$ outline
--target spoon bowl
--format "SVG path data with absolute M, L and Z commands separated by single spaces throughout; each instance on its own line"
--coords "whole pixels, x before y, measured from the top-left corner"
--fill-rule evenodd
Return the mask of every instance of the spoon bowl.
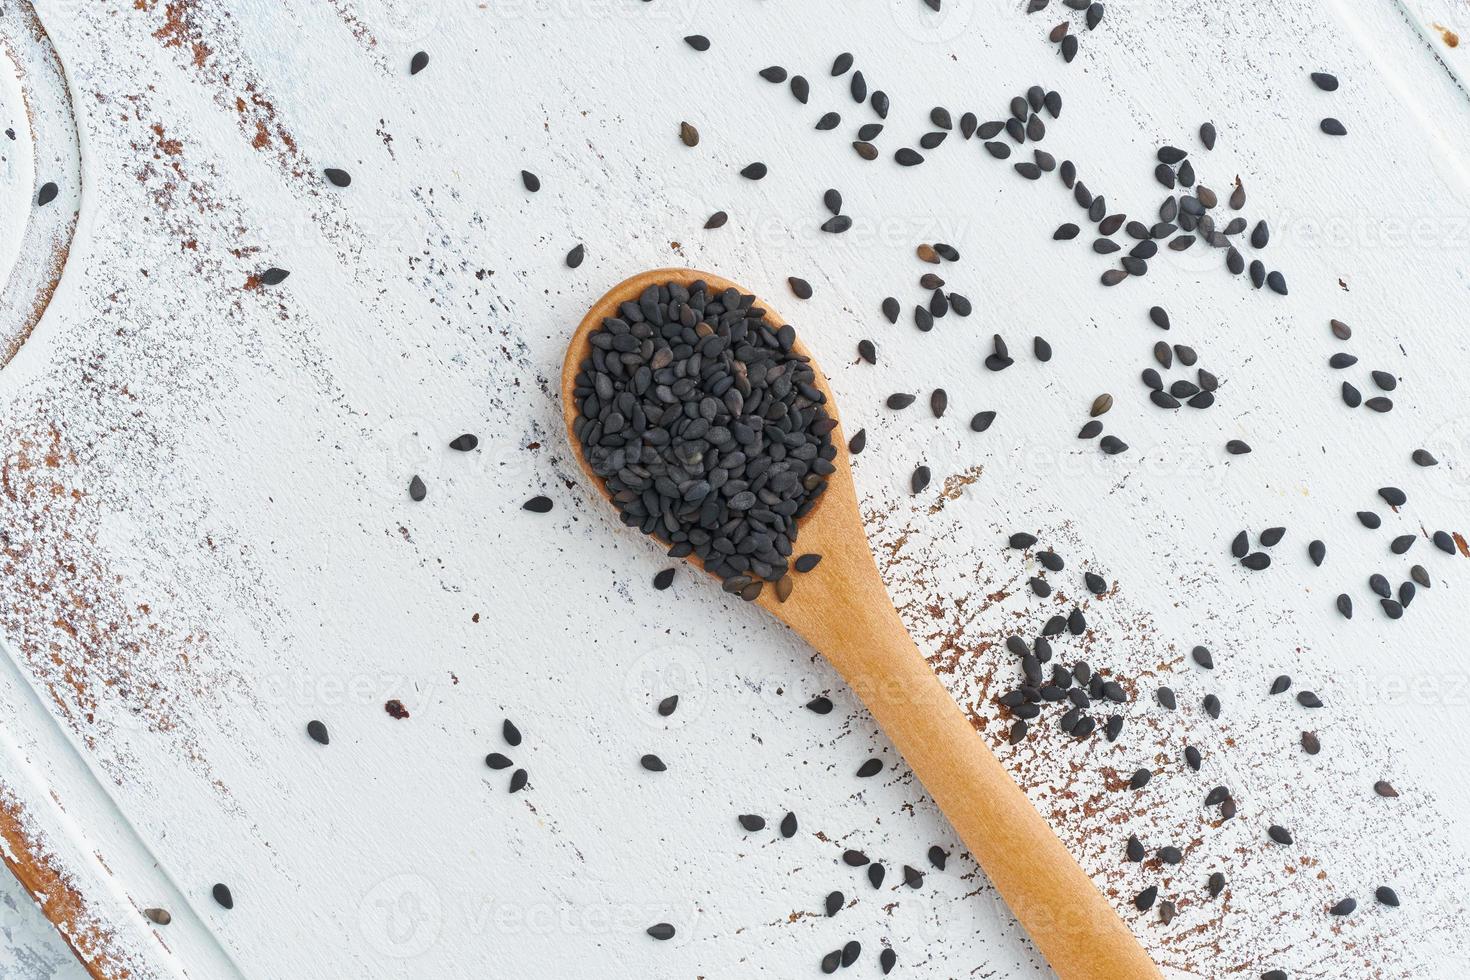
M 1009 775 L 928 665 L 894 609 L 871 553 L 858 504 L 840 419 L 828 381 L 798 335 L 793 351 L 808 358 L 829 415 L 839 421 L 831 436 L 838 450 L 825 492 L 799 521 L 795 554 L 819 554 L 822 560 L 810 572 L 796 573 L 790 597 L 782 603 L 773 588 L 763 588 L 754 601 L 796 631 L 835 666 L 900 752 L 1058 975 L 1068 980 L 1144 980 L 1161 975 L 1123 921 Z M 564 415 L 573 452 L 595 489 L 612 505 L 605 487 L 589 466 L 572 426 L 580 413 L 575 400 L 576 378 L 591 351 L 590 335 L 627 300 L 635 300 L 651 285 L 705 281 L 712 289 L 751 292 L 722 277 L 686 268 L 649 270 L 618 285 L 592 306 L 570 341 L 563 367 L 561 389 Z M 785 325 L 774 309 L 756 298 L 772 328 Z

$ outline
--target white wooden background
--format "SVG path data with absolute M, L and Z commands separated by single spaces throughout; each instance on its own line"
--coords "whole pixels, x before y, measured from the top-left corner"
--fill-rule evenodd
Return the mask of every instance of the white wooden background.
M 726 977 L 815 975 L 821 954 L 858 937 L 866 976 L 888 942 L 905 976 L 1033 976 L 1047 973 L 975 866 L 960 855 L 913 893 L 895 872 L 954 840 L 925 795 L 829 668 L 781 629 L 683 571 L 667 594 L 649 585 L 666 560 L 603 513 L 566 454 L 554 390 L 564 340 L 588 304 L 613 282 L 650 266 L 690 264 L 741 279 L 795 322 L 833 380 L 848 430 L 869 430 L 856 475 L 891 593 L 956 695 L 1171 976 L 1453 976 L 1465 974 L 1470 673 L 1464 651 L 1466 565 L 1420 541 L 1405 559 L 1387 555 L 1390 533 L 1465 529 L 1470 440 L 1465 394 L 1470 119 L 1461 64 L 1431 24 L 1470 29 L 1470 8 L 1455 0 L 1326 4 L 1116 1 L 1069 66 L 1043 37 L 1065 8 L 1025 17 L 1020 1 L 948 0 L 937 16 L 918 0 L 518 0 L 51 0 L 34 4 L 67 74 L 82 171 L 58 173 L 57 221 L 81 212 L 60 288 L 36 331 L 0 374 L 5 450 L 1 791 L 98 920 L 86 939 L 135 976 Z M 926 130 L 931 105 L 994 119 L 1033 82 L 1061 91 L 1066 105 L 1044 144 L 1119 210 L 1154 220 L 1153 147 L 1175 142 L 1223 198 L 1238 174 L 1275 235 L 1263 257 L 1289 277 L 1286 299 L 1228 277 L 1213 249 L 1160 257 L 1146 279 L 1103 290 L 1104 259 L 1049 234 L 1081 214 L 1053 176 L 1032 185 L 956 135 L 913 170 L 888 157 Z M 1083 566 L 1103 570 L 1118 592 L 1087 608 L 1086 657 L 1141 680 L 1122 739 L 1074 744 L 1049 729 L 1013 750 L 989 698 L 1013 682 L 1000 638 L 1076 601 Z M 924 335 L 878 315 L 883 295 L 918 302 L 916 243 L 953 242 L 964 260 L 940 271 L 977 309 Z M 1137 380 L 1159 338 L 1193 345 L 1223 385 L 1210 412 L 1159 412 Z M 0 976 L 77 975 L 11 889 L 0 895 Z M 50 146 L 5 148 L 5 261 L 35 279 L 22 213 Z M 860 162 L 846 143 L 871 118 L 826 71 L 841 50 L 894 99 L 878 163 Z M 1391 415 L 1346 410 L 1325 359 L 1342 348 L 1359 355 L 1354 384 L 1379 367 L 1402 378 Z M 1069 561 L 1052 601 L 1025 593 L 1030 568 L 1002 542 L 1012 529 L 1034 530 Z M 523 729 L 531 787 L 514 798 L 481 762 L 508 715 Z M 1363 584 L 1373 570 L 1400 581 L 1416 560 L 1435 578 L 1399 623 L 1385 621 Z M 1227 559 L 1236 530 L 1288 527 L 1270 570 L 1246 574 Z M 1133 450 L 1110 459 L 1072 437 L 1100 391 L 1118 400 L 1105 421 Z M 882 411 L 887 392 L 948 388 L 951 418 Z M 1188 854 L 1168 875 L 1120 860 L 1128 832 Z M 840 238 L 818 233 L 825 187 L 841 189 L 856 226 Z M 741 833 L 734 815 L 793 811 L 798 837 Z M 1150 882 L 1181 905 L 1171 926 L 1132 910 L 1131 896 Z M 1328 702 L 1313 714 L 1264 690 L 1283 671 Z M 1241 816 L 1220 829 L 1198 804 L 1217 782 L 1233 788 Z M 755 76 L 771 63 L 811 78 L 809 106 Z M 889 863 L 882 892 L 838 861 L 848 846 Z M 1003 375 L 978 366 L 997 330 L 1020 356 Z M 910 498 L 906 475 L 920 459 L 936 468 L 935 489 Z M 1107 788 L 1142 764 L 1159 772 L 1139 795 Z M 875 752 L 892 763 L 883 778 L 857 783 L 851 772 Z M 282 287 L 258 289 L 249 277 L 270 264 L 292 270 Z M 1180 691 L 1181 711 L 1164 714 L 1148 694 L 1163 682 Z M 1344 88 L 1327 96 L 1306 79 L 1316 68 L 1337 71 Z M 833 887 L 857 902 L 830 920 L 819 909 Z M 1380 882 L 1396 886 L 1404 907 L 1383 910 L 1370 897 Z M 1044 368 L 1025 353 L 1038 332 L 1058 351 Z M 1374 496 L 1387 483 L 1410 495 L 1396 516 Z M 1186 662 L 1195 642 L 1216 651 L 1210 676 Z M 475 455 L 443 448 L 461 430 L 481 435 Z M 1206 752 L 1202 774 L 1178 762 L 1186 740 Z M 800 706 L 824 691 L 839 709 L 820 719 Z M 853 363 L 862 337 L 878 341 L 878 367 Z M 1294 848 L 1264 843 L 1271 822 L 1293 828 Z M 308 718 L 331 726 L 330 748 L 305 740 Z M 546 517 L 518 509 L 537 492 L 557 501 Z M 983 436 L 963 424 L 987 407 L 1000 416 Z M 680 928 L 666 945 L 642 935 L 660 919 Z M 235 889 L 232 913 L 210 901 L 215 880 Z M 1221 132 L 1212 154 L 1193 135 L 1208 118 Z M 1355 326 L 1346 348 L 1327 333 L 1329 316 Z M 1173 314 L 1167 336 L 1146 322 L 1155 302 Z M 158 904 L 175 920 L 155 930 L 137 912 Z M 1357 509 L 1384 511 L 1385 531 L 1361 529 Z M 1303 727 L 1321 732 L 1321 756 L 1296 747 Z M 353 173 L 345 191 L 320 180 L 326 165 Z M 811 131 L 828 108 L 845 116 L 839 132 Z M 652 750 L 671 766 L 655 778 L 636 763 Z M 1348 139 L 1320 135 L 1322 115 L 1343 119 Z M 1218 723 L 1198 709 L 1207 690 L 1225 703 Z M 1203 894 L 1211 870 L 1231 881 L 1220 900 Z M 1345 920 L 1324 911 L 1346 894 L 1361 906 Z M 772 168 L 760 184 L 736 173 L 757 158 Z M 1340 590 L 1359 604 L 1351 623 L 1332 609 Z M 1427 471 L 1408 462 L 1419 445 L 1443 460 Z M 812 281 L 812 301 L 788 294 L 789 275 Z M 28 3 L 0 0 L 10 34 Z M 1320 570 L 1304 554 L 1313 536 L 1330 549 Z M 703 133 L 695 150 L 676 139 L 682 119 Z M 683 702 L 667 722 L 652 707 L 670 692 Z M 702 56 L 679 41 L 695 31 L 715 42 Z M 561 256 L 580 241 L 589 257 L 573 272 Z M 419 505 L 404 490 L 416 472 L 430 489 Z M 413 714 L 394 722 L 381 706 L 396 696 Z M 409 78 L 408 57 L 423 48 L 431 66 Z M 541 174 L 540 194 L 522 190 L 519 169 Z M 1250 441 L 1253 455 L 1226 457 L 1228 438 Z M 11 86 L 4 126 L 23 121 Z

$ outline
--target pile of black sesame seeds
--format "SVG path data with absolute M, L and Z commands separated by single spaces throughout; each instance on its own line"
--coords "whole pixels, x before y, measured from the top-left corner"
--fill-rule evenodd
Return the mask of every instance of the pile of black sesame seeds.
M 751 296 L 730 288 L 718 292 L 699 280 L 687 287 L 676 282 L 650 287 L 636 300 L 627 300 L 590 335 L 591 352 L 577 375 L 574 396 L 579 415 L 572 426 L 590 468 L 603 484 L 625 523 L 668 544 L 670 557 L 694 556 L 723 581 L 725 590 L 753 601 L 770 580 L 783 600 L 791 589 L 788 574 L 799 522 L 825 491 L 837 451 L 830 435 L 835 426 L 808 358 L 794 351 L 795 331 L 789 324 L 774 328 Z

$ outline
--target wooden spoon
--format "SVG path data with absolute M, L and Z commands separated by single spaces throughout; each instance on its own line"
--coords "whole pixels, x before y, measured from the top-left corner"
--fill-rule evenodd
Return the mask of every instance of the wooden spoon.
M 1161 975 L 1126 925 L 1005 770 L 928 665 L 895 611 L 869 549 L 840 427 L 831 434 L 839 450 L 827 490 L 799 525 L 798 553 L 818 553 L 823 559 L 813 571 L 797 575 L 789 600 L 782 604 L 768 586 L 755 601 L 823 653 L 859 696 L 938 805 L 1057 974 L 1065 980 L 1140 980 Z M 608 496 L 602 481 L 591 472 L 571 425 L 579 414 L 574 398 L 575 378 L 591 351 L 589 335 L 626 300 L 636 300 L 649 285 L 705 281 L 713 292 L 742 287 L 722 277 L 687 269 L 661 269 L 643 273 L 616 286 L 591 308 L 569 343 L 562 374 L 563 410 L 574 454 L 598 492 Z M 826 395 L 828 413 L 838 417 L 829 384 L 813 359 L 816 386 Z M 773 328 L 785 323 L 768 304 L 756 299 Z M 794 350 L 810 357 L 798 338 Z

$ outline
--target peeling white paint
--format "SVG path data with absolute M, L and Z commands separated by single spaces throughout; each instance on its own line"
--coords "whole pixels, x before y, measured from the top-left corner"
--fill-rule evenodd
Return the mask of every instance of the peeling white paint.
M 849 430 L 869 429 L 856 474 L 894 598 L 966 704 L 1004 690 L 1011 658 L 983 643 L 1052 610 L 1013 594 L 1029 574 L 1003 534 L 1026 526 L 1063 553 L 1070 594 L 1084 565 L 1105 571 L 1119 594 L 1089 605 L 1089 659 L 1179 690 L 1177 716 L 1139 699 L 1118 744 L 1064 745 L 1049 732 L 1002 755 L 1172 975 L 1452 976 L 1465 971 L 1466 826 L 1467 676 L 1459 657 L 1467 566 L 1421 542 L 1401 560 L 1351 518 L 1387 483 L 1409 492 L 1393 533 L 1464 528 L 1470 426 L 1464 408 L 1467 194 L 1456 152 L 1470 136 L 1464 93 L 1394 5 L 1116 4 L 1067 66 L 1043 36 L 1066 13 L 952 0 L 937 20 L 919 3 L 486 5 L 438 0 L 405 17 L 385 1 L 174 4 L 38 3 L 73 88 L 88 192 L 66 276 L 41 327 L 0 376 L 0 418 L 17 499 L 0 498 L 9 551 L 0 624 L 37 708 L 3 723 L 25 760 L 33 805 L 53 793 L 70 816 L 40 825 L 130 954 L 160 973 L 209 961 L 248 976 L 802 976 L 846 939 L 893 944 L 905 976 L 1045 976 L 1008 913 L 966 858 L 910 893 L 897 872 L 952 836 L 904 768 L 859 785 L 850 774 L 868 754 L 894 754 L 826 665 L 782 630 L 682 571 L 668 594 L 648 584 L 665 562 L 601 511 L 566 454 L 553 386 L 565 337 L 603 288 L 642 268 L 682 262 L 734 276 L 779 307 L 823 360 Z M 1061 91 L 1066 105 L 1044 144 L 1118 209 L 1154 218 L 1153 147 L 1216 123 L 1220 146 L 1195 164 L 1223 198 L 1239 174 L 1293 291 L 1283 299 L 1231 279 L 1202 245 L 1111 291 L 1096 285 L 1106 260 L 1049 233 L 1080 214 L 1053 176 L 1031 185 L 954 134 L 919 169 L 896 168 L 887 154 L 923 133 L 931 104 L 995 119 L 1033 81 Z M 1190 344 L 1223 382 L 1216 409 L 1173 416 L 1150 407 L 1137 380 L 1157 339 Z M 878 315 L 883 295 L 919 302 L 914 245 L 939 240 L 965 255 L 940 271 L 978 310 L 923 335 Z M 1333 315 L 1354 324 L 1355 384 L 1378 366 L 1402 376 L 1390 416 L 1347 411 L 1326 368 Z M 1161 892 L 1181 900 L 1171 927 L 1131 911 L 1131 894 L 1160 876 L 1120 861 L 1130 830 L 1152 847 L 1201 839 Z M 894 101 L 875 164 L 854 157 L 849 132 L 871 117 L 826 70 L 841 49 Z M 1415 560 L 1435 577 L 1400 623 L 1383 621 L 1362 586 L 1371 570 L 1401 578 Z M 1227 561 L 1230 536 L 1276 523 L 1290 529 L 1269 571 L 1248 575 Z M 940 510 L 903 490 L 920 458 L 941 478 L 981 463 L 983 476 Z M 1117 399 L 1105 421 L 1133 450 L 1113 459 L 1072 438 L 1095 394 Z M 930 388 L 941 378 L 953 407 L 945 422 L 879 409 L 887 392 Z M 1161 768 L 1146 792 L 1101 798 L 1100 766 Z M 803 826 L 795 840 L 741 833 L 734 815 L 793 811 Z M 1233 787 L 1242 815 L 1214 832 L 1195 803 L 1217 781 Z M 839 187 L 856 226 L 844 237 L 818 233 L 825 187 Z M 1263 692 L 1281 671 L 1328 701 L 1315 715 Z M 812 79 L 809 106 L 755 76 L 773 62 Z M 850 845 L 889 864 L 882 893 L 838 862 Z M 481 758 L 509 750 L 532 781 L 516 798 Z M 1001 375 L 979 367 L 996 330 L 1019 356 Z M 1216 651 L 1213 677 L 1174 661 L 1197 641 Z M 1299 843 L 1287 856 L 1263 843 L 1268 822 L 1288 823 Z M 243 288 L 269 264 L 292 270 L 279 288 Z M 1203 881 L 1217 867 L 1231 878 L 1228 897 L 1209 903 Z M 1184 739 L 1205 751 L 1205 772 L 1179 771 Z M 830 920 L 819 909 L 833 887 L 857 903 Z M 1044 368 L 1025 353 L 1038 332 L 1058 351 Z M 824 690 L 840 708 L 822 719 L 799 706 Z M 1405 902 L 1379 909 L 1370 891 L 1390 879 Z M 878 342 L 879 367 L 852 363 L 861 337 Z M 1332 97 L 1306 80 L 1319 67 L 1344 79 Z M 1295 749 L 1301 727 L 1322 732 L 1322 756 Z M 137 911 L 160 903 L 175 923 L 155 931 Z M 481 435 L 476 454 L 443 448 L 461 430 Z M 558 503 L 545 518 L 518 509 L 541 491 Z M 1338 922 L 1324 908 L 1348 893 L 1361 910 Z M 513 752 L 498 737 L 506 715 L 527 735 Z M 984 436 L 964 425 L 981 408 L 1001 413 Z M 1226 704 L 1213 725 L 1196 707 L 1207 690 Z M 1331 609 L 1339 590 L 1359 600 L 1351 624 Z M 1153 302 L 1174 316 L 1168 336 L 1146 323 Z M 346 191 L 318 179 L 324 165 L 354 174 Z M 1331 142 L 1315 126 L 1330 113 L 1351 135 Z M 327 749 L 303 734 L 314 716 L 332 729 Z M 810 129 L 828 108 L 845 115 L 838 133 Z M 671 764 L 657 779 L 636 764 L 650 750 Z M 642 935 L 657 920 L 680 928 L 666 945 Z M 1324 569 L 1305 560 L 1311 536 L 1329 544 Z M 1443 461 L 1428 471 L 1407 462 L 1421 444 Z M 757 158 L 772 174 L 754 185 L 736 174 Z M 208 895 L 219 880 L 237 897 L 227 914 Z M 805 304 L 787 294 L 790 274 L 817 290 Z M 715 43 L 699 56 L 678 39 L 697 30 Z M 589 258 L 573 273 L 561 257 L 580 240 Z M 683 700 L 666 722 L 652 708 L 669 692 Z M 701 128 L 698 149 L 677 141 L 684 119 Z M 416 472 L 430 491 L 416 506 L 404 490 Z M 407 58 L 422 47 L 432 64 L 410 79 Z M 521 190 L 521 167 L 541 174 L 541 194 Z M 1252 456 L 1225 457 L 1228 438 L 1250 441 Z M 389 719 L 385 699 L 402 698 L 412 717 Z

